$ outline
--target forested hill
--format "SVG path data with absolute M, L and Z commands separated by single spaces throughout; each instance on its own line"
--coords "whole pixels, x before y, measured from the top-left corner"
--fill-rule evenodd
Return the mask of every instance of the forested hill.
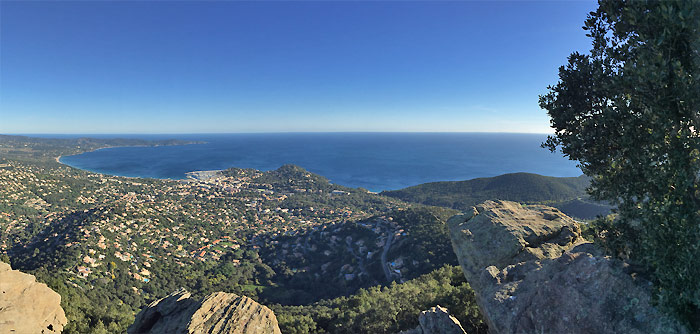
M 400 199 L 405 201 L 452 208 L 459 210 L 465 210 L 486 200 L 500 199 L 526 203 L 547 203 L 559 208 L 568 214 L 582 218 L 592 218 L 599 214 L 606 214 L 610 208 L 599 203 L 590 202 L 585 190 L 590 182 L 589 178 L 583 175 L 578 177 L 552 177 L 529 173 L 512 173 L 493 177 L 479 178 L 463 181 L 451 181 L 427 183 L 393 191 L 385 191 L 380 194 Z
M 52 162 L 58 155 L 68 155 L 77 154 L 107 147 L 130 146 L 159 146 L 172 145 L 199 144 L 204 142 L 198 141 L 187 141 L 171 139 L 163 140 L 149 140 L 133 138 L 88 138 L 84 137 L 78 138 L 41 138 L 13 135 L 4 135 L 0 134 L 0 162 L 7 158 L 16 160 L 40 162 Z

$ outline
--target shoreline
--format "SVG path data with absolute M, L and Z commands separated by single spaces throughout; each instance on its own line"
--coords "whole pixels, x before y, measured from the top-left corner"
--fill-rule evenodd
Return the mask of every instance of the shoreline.
M 202 181 L 217 177 L 223 171 L 227 169 L 218 169 L 216 170 L 198 170 L 187 172 L 185 172 L 185 179 L 188 180 L 198 180 Z
M 132 179 L 140 178 L 143 179 L 149 179 L 168 180 L 179 181 L 188 179 L 187 172 L 183 178 L 179 179 L 165 178 L 145 177 L 139 176 L 131 176 L 111 174 L 80 168 L 60 161 L 63 155 L 58 155 L 60 156 L 55 157 L 55 161 L 60 164 L 68 167 L 91 173 L 102 175 L 104 176 L 121 177 Z M 93 150 L 89 150 L 69 155 L 70 156 L 78 155 L 86 153 L 93 152 L 105 149 L 119 148 L 138 147 L 150 147 L 173 146 L 198 145 L 202 144 L 206 144 L 209 142 L 200 141 L 192 142 L 180 144 L 176 144 L 170 145 L 166 144 L 146 145 L 133 145 L 111 146 L 100 147 Z M 200 172 L 198 171 L 192 171 L 195 172 Z
M 403 166 L 414 166 L 404 151 L 414 152 L 399 140 L 375 149 L 371 147 L 354 149 L 345 144 L 357 142 L 354 138 L 338 140 L 327 145 L 310 145 L 311 149 L 317 146 L 318 150 L 306 152 L 308 148 L 300 146 L 288 146 L 298 141 L 285 138 L 273 138 L 268 141 L 253 141 L 251 145 L 232 136 L 230 140 L 232 148 L 228 148 L 227 139 L 220 142 L 213 140 L 206 146 L 191 147 L 183 146 L 202 142 L 179 143 L 180 148 L 140 149 L 102 152 L 78 158 L 69 158 L 65 164 L 60 156 L 56 162 L 85 171 L 107 176 L 184 181 L 190 179 L 208 178 L 204 175 L 232 167 L 245 169 L 252 168 L 262 171 L 273 170 L 299 156 L 295 164 L 318 165 L 314 173 L 328 177 L 335 183 L 353 188 L 361 187 L 377 193 L 407 188 L 427 183 L 470 180 L 476 178 L 485 178 L 514 173 L 523 172 L 556 177 L 577 177 L 581 175 L 576 167 L 573 174 L 558 173 L 559 169 L 565 172 L 567 164 L 562 164 L 563 168 L 558 168 L 557 160 L 548 155 L 540 161 L 537 154 L 532 156 L 538 161 L 521 155 L 519 147 L 504 149 L 504 153 L 514 151 L 513 156 L 525 158 L 526 163 L 513 163 L 513 158 L 504 161 L 505 167 L 486 172 L 482 170 L 490 161 L 503 155 L 499 153 L 482 155 L 474 161 L 457 156 L 449 159 L 450 163 L 435 162 L 436 166 L 445 166 L 445 171 L 421 170 L 434 162 L 415 163 L 416 171 L 410 170 Z M 460 136 L 455 139 L 428 141 L 426 147 L 446 147 L 444 152 L 455 152 L 454 147 L 466 147 L 469 152 L 471 141 L 463 142 Z M 119 147 L 156 147 L 173 145 L 141 145 L 106 146 L 84 151 L 76 154 Z M 362 171 L 349 168 L 342 162 L 347 160 L 362 167 Z M 435 159 L 436 155 L 423 149 L 418 152 L 430 159 Z M 406 173 L 394 175 L 386 171 L 392 168 Z M 379 158 L 385 157 L 387 148 L 394 149 L 385 161 Z M 316 139 L 301 138 L 298 142 L 303 144 Z M 119 158 L 110 158 L 110 156 L 134 159 L 133 163 Z M 352 153 L 348 158 L 338 155 L 343 152 Z M 453 167 L 465 160 L 464 168 Z M 272 157 L 265 152 L 268 148 L 276 155 Z M 368 141 L 360 141 L 360 143 L 375 143 L 370 137 Z M 500 141 L 496 141 L 493 147 L 500 147 Z M 459 146 L 444 146 L 454 142 Z M 551 166 L 541 164 L 551 160 Z M 366 160 L 377 158 L 377 163 Z M 405 160 L 409 165 L 398 165 Z M 508 144 L 510 139 L 502 141 Z M 150 161 L 157 157 L 159 161 Z

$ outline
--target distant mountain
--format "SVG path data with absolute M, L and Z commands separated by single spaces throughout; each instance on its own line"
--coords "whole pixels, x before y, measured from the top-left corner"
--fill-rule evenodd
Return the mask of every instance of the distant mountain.
M 53 163 L 58 156 L 78 154 L 103 148 L 111 147 L 132 146 L 161 146 L 194 144 L 201 144 L 201 141 L 187 141 L 171 139 L 163 140 L 148 140 L 132 138 L 41 138 L 13 135 L 4 135 L 0 134 L 0 164 L 7 159 L 23 161 L 44 162 Z
M 447 207 L 459 210 L 465 210 L 486 200 L 509 200 L 528 204 L 545 203 L 559 208 L 566 213 L 579 218 L 589 219 L 601 214 L 605 214 L 610 211 L 610 207 L 604 204 L 591 201 L 586 192 L 586 188 L 590 183 L 590 179 L 584 175 L 577 177 L 552 177 L 529 173 L 512 173 L 493 177 L 479 178 L 463 181 L 451 181 L 427 183 L 393 191 L 383 191 L 381 195 L 397 198 L 405 201 L 429 205 Z

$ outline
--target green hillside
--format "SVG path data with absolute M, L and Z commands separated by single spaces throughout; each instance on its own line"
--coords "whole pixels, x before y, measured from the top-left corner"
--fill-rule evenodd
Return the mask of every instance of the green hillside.
M 447 207 L 459 210 L 465 210 L 486 200 L 501 199 L 531 204 L 538 203 L 545 203 L 559 208 L 566 213 L 580 218 L 589 219 L 601 214 L 605 214 L 611 210 L 609 206 L 587 200 L 586 188 L 589 184 L 589 178 L 583 175 L 578 177 L 552 177 L 529 173 L 512 173 L 493 177 L 475 179 L 463 181 L 451 181 L 427 183 L 393 191 L 383 191 L 382 195 L 397 198 L 405 201 L 429 205 Z

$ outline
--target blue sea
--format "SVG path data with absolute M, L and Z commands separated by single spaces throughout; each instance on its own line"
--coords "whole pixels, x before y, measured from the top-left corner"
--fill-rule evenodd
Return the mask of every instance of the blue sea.
M 428 182 L 463 180 L 515 172 L 528 172 L 551 176 L 580 176 L 581 172 L 574 162 L 568 160 L 559 153 L 552 153 L 540 147 L 547 135 L 529 134 L 481 133 L 267 133 L 263 134 L 151 135 L 104 135 L 91 137 L 123 137 L 149 139 L 176 139 L 207 142 L 202 144 L 150 147 L 123 147 L 109 148 L 61 158 L 62 163 L 89 171 L 122 176 L 179 179 L 185 178 L 189 171 L 226 169 L 231 167 L 252 168 L 265 171 L 275 169 L 285 164 L 294 164 L 326 177 L 332 182 L 351 187 L 361 187 L 372 191 L 393 190 Z

